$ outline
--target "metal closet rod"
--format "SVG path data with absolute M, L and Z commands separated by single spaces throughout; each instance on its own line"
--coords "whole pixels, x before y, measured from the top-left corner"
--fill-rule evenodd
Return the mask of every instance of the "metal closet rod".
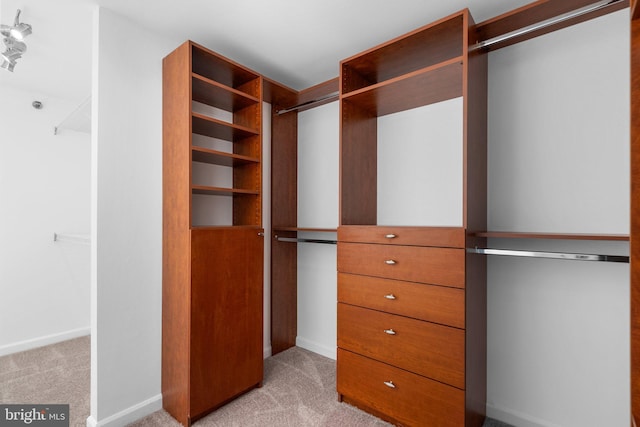
M 589 5 L 557 16 L 522 28 L 484 41 L 479 42 L 468 49 L 473 51 L 484 48 L 507 40 L 516 37 L 566 21 L 606 7 L 619 2 L 623 0 L 602 0 Z
M 320 98 L 312 100 L 299 104 L 283 109 L 275 111 L 277 115 L 283 114 L 300 109 L 300 108 L 312 105 L 321 102 L 339 98 L 339 92 L 335 92 Z
M 332 244 L 337 244 L 337 240 L 317 239 L 297 238 L 281 237 L 276 235 L 275 238 L 277 241 L 288 242 L 299 243 L 297 242 L 306 243 L 311 243 Z
M 467 253 L 471 253 L 487 255 L 498 255 L 507 256 L 526 257 L 539 258 L 585 261 L 613 262 L 624 263 L 629 263 L 629 256 L 615 255 L 592 254 L 570 253 L 536 251 L 514 250 L 501 249 L 481 248 L 466 248 Z

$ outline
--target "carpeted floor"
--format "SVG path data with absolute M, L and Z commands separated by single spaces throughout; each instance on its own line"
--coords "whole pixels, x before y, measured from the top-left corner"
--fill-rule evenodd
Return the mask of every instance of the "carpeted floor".
M 382 427 L 388 424 L 351 406 L 338 402 L 335 390 L 335 361 L 300 348 L 295 347 L 265 360 L 263 388 L 253 390 L 195 423 L 194 427 L 311 427 L 315 426 L 358 427 Z M 0 403 L 70 403 L 70 427 L 84 427 L 89 413 L 90 345 L 89 336 L 0 358 Z M 176 427 L 181 426 L 162 409 L 134 423 L 131 427 Z M 508 427 L 510 426 L 488 418 L 483 427 Z
M 87 336 L 23 352 L 15 353 L 11 355 L 0 357 L 0 403 L 33 404 L 70 404 L 69 413 L 70 427 L 85 427 L 89 415 L 90 393 L 90 338 Z

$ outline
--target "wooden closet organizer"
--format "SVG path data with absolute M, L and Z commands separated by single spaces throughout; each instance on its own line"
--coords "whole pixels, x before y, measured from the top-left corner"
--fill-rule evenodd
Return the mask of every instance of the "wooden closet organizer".
M 340 91 L 341 134 L 340 226 L 338 230 L 338 396 L 390 421 L 406 425 L 482 425 L 485 413 L 486 387 L 486 261 L 483 255 L 465 253 L 465 247 L 483 245 L 486 238 L 497 235 L 486 230 L 486 53 L 626 7 L 629 2 L 619 1 L 586 15 L 502 41 L 484 49 L 470 50 L 470 46 L 591 4 L 591 0 L 539 1 L 475 25 L 467 9 L 340 62 L 340 77 L 302 91 L 290 89 L 194 43 L 185 43 L 164 59 L 163 346 L 162 384 L 164 408 L 185 426 L 262 382 L 262 152 L 262 101 L 272 103 L 272 140 L 271 330 L 273 355 L 296 344 L 296 245 L 277 241 L 275 235 L 295 238 L 300 231 L 331 231 L 297 228 L 297 111 L 277 112 Z M 460 227 L 398 226 L 376 223 L 376 165 L 377 117 L 459 97 L 463 99 L 463 219 Z M 632 168 L 632 400 L 634 413 L 638 413 L 639 332 L 638 248 L 634 241 L 638 231 L 638 168 Z M 232 184 L 194 182 L 194 162 L 228 169 Z M 636 111 L 638 42 L 637 19 L 633 24 L 633 60 L 632 111 Z M 632 121 L 632 159 L 638 161 L 638 123 Z M 565 238 L 614 240 L 625 237 L 561 235 Z M 206 145 L 207 137 L 227 141 L 226 148 Z M 229 211 L 224 224 L 209 209 Z M 550 234 L 537 233 L 526 238 L 558 238 Z M 522 238 L 524 233 L 505 233 L 497 236 Z M 211 115 L 204 113 L 200 104 L 215 108 Z M 639 17 L 634 0 L 632 17 Z

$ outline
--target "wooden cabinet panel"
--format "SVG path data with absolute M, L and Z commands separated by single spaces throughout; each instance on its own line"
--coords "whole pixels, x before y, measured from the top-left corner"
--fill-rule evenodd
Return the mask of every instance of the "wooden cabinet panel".
M 464 354 L 465 334 L 463 330 L 358 307 L 340 303 L 338 303 L 338 347 L 355 352 L 424 376 L 464 389 L 464 371 L 465 361 Z
M 262 315 L 263 293 L 263 237 L 257 235 L 262 229 L 250 227 L 244 228 L 230 228 L 192 230 L 192 255 L 191 368 L 190 372 L 191 390 L 191 418 L 198 417 L 244 391 L 261 383 L 263 375 Z
M 338 228 L 338 240 L 345 242 L 387 244 L 391 245 L 424 246 L 465 248 L 465 232 L 464 228 L 454 227 L 426 227 L 380 226 L 342 226 Z
M 348 402 L 387 416 L 403 425 L 416 426 L 460 427 L 464 425 L 465 418 L 464 405 L 464 391 L 405 371 L 338 348 L 337 369 L 337 391 Z
M 458 249 L 366 244 L 339 242 L 337 268 L 339 272 L 367 275 L 409 281 L 435 284 L 463 288 L 465 284 L 465 249 Z
M 338 301 L 363 307 L 455 327 L 463 329 L 465 325 L 465 291 L 461 289 L 438 286 L 380 278 L 342 273 L 338 273 Z

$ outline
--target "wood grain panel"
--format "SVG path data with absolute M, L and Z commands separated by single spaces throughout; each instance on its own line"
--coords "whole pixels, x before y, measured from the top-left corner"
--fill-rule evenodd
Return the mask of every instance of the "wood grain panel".
M 634 19 L 631 23 L 631 145 L 631 210 L 630 214 L 631 224 L 630 247 L 631 305 L 631 395 L 632 413 L 636 420 L 640 421 L 640 19 Z
M 377 120 L 374 114 L 348 102 L 341 100 L 340 105 L 341 122 L 340 151 L 340 225 L 375 225 L 377 216 Z
M 417 426 L 459 427 L 464 425 L 464 391 L 355 354 L 338 348 L 337 367 L 337 390 L 343 400 L 367 410 L 386 415 L 400 425 Z M 384 382 L 392 382 L 395 388 L 388 387 Z
M 381 83 L 363 88 L 344 95 L 344 99 L 359 106 L 377 116 L 383 116 L 435 103 L 462 96 L 462 59 L 458 57 L 444 63 L 438 64 L 428 68 L 418 70 L 402 76 L 387 80 Z
M 462 34 L 463 16 L 466 11 L 462 11 L 417 29 L 345 60 L 341 62 L 341 72 L 348 74 L 347 70 L 352 70 L 359 74 L 363 83 L 368 82 L 377 83 L 419 70 L 461 56 L 463 43 Z M 361 88 L 357 86 L 347 86 L 342 88 L 342 93 L 345 94 Z M 358 80 L 350 79 L 345 82 L 357 82 Z
M 465 330 L 454 328 L 345 304 L 338 303 L 338 347 L 363 355 L 417 374 L 463 389 L 465 388 L 465 345 Z
M 296 228 L 297 223 L 297 112 L 292 112 L 282 115 L 272 114 L 271 157 L 271 211 L 272 231 L 281 226 Z M 275 230 L 271 238 L 271 340 L 272 354 L 276 354 L 295 345 L 297 333 L 297 245 L 275 240 Z M 294 92 L 286 95 L 283 88 L 279 88 L 278 99 L 283 102 L 295 102 L 296 96 Z M 295 233 L 278 232 L 278 236 L 295 237 Z M 279 105 L 273 104 L 272 112 L 277 109 Z
M 191 133 L 190 100 L 191 71 L 190 67 L 191 47 L 187 41 L 163 60 L 163 212 L 163 240 L 162 317 L 162 389 L 164 409 L 185 426 L 189 426 L 189 368 L 190 348 L 189 344 L 190 320 L 190 287 L 184 285 L 190 283 L 190 190 L 190 137 Z
M 202 103 L 228 111 L 236 111 L 258 103 L 260 102 L 258 98 L 249 95 L 241 91 L 230 88 L 205 77 L 194 74 L 192 78 L 192 96 L 193 100 Z
M 338 273 L 338 301 L 349 304 L 432 322 L 464 329 L 465 325 L 465 291 L 460 289 L 387 279 L 342 273 Z
M 223 227 L 216 229 L 201 229 L 192 231 L 192 302 L 191 319 L 192 331 L 191 344 L 192 348 L 190 377 L 192 390 L 191 403 L 191 413 L 194 418 L 216 407 L 242 392 L 261 384 L 263 376 L 263 238 L 257 234 L 264 231 L 259 228 L 245 227 L 239 228 Z
M 304 111 L 333 102 L 338 100 L 339 82 L 338 76 L 336 78 L 329 80 L 305 89 L 299 92 L 296 104 L 301 104 L 323 98 L 335 93 L 336 94 L 335 98 L 331 98 L 320 102 L 315 102 L 308 106 L 299 108 L 298 112 Z
M 259 75 L 245 67 L 206 48 L 194 42 L 189 42 L 192 47 L 192 68 L 193 72 L 207 78 L 221 83 L 229 87 L 238 89 L 252 96 L 256 97 L 260 96 L 259 88 L 250 82 L 254 81 Z
M 459 249 L 365 244 L 338 242 L 338 256 L 337 267 L 339 272 L 358 274 L 386 278 L 464 288 L 465 284 L 465 250 Z M 393 261 L 392 265 L 386 261 Z
M 429 246 L 446 247 L 465 248 L 465 229 L 458 227 L 422 227 L 400 226 L 341 226 L 338 230 L 338 239 L 343 242 L 366 243 L 384 244 L 414 246 Z

